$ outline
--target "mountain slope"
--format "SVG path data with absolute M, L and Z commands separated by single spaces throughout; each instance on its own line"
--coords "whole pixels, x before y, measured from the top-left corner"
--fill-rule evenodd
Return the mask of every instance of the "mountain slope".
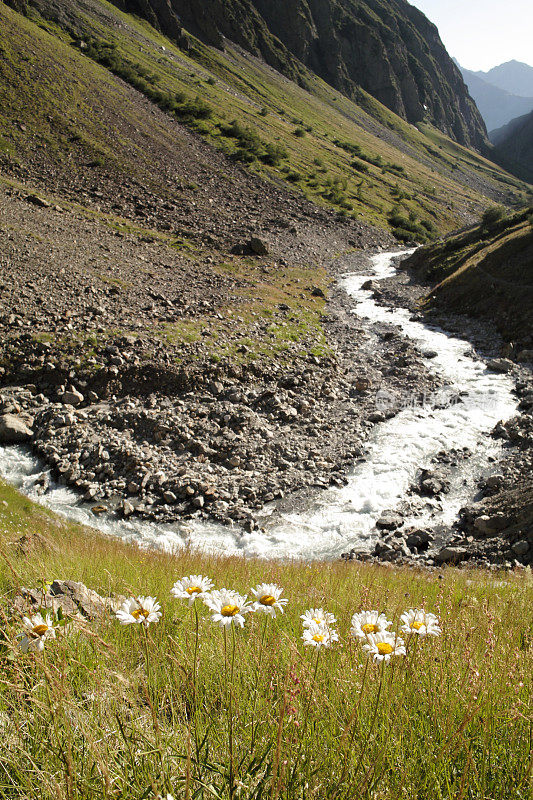
M 461 73 L 471 95 L 475 101 L 489 132 L 506 124 L 511 120 L 528 112 L 533 109 L 533 97 L 519 96 L 496 86 L 491 83 L 484 77 L 485 73 L 476 73 L 460 67 Z
M 418 219 L 416 235 L 425 238 L 432 229 L 449 230 L 465 222 L 491 199 L 506 202 L 520 201 L 522 186 L 489 161 L 451 141 L 427 124 L 416 130 L 364 93 L 365 110 L 307 71 L 308 91 L 266 66 L 264 62 L 227 43 L 225 53 L 189 37 L 187 47 L 178 47 L 145 23 L 100 0 L 40 1 L 31 7 L 31 20 L 0 5 L 2 59 L 0 63 L 0 160 L 6 173 L 58 192 L 104 206 L 112 198 L 122 214 L 137 217 L 139 202 L 131 204 L 121 183 L 135 181 L 135 194 L 139 199 L 148 193 L 146 217 L 158 219 L 156 198 L 201 210 L 203 217 L 198 224 L 190 211 L 179 212 L 179 228 L 210 230 L 219 210 L 233 220 L 230 229 L 239 228 L 239 214 L 232 212 L 234 195 L 226 192 L 222 204 L 210 205 L 218 172 L 227 172 L 238 163 L 294 196 L 302 194 L 348 218 L 388 228 L 392 214 Z M 200 137 L 225 154 L 227 170 L 218 156 L 212 171 L 198 168 L 198 150 L 207 164 L 211 158 Z M 37 6 L 48 18 L 35 14 Z
M 513 120 L 505 126 L 492 133 L 492 139 L 495 146 L 494 155 L 498 162 L 505 166 L 526 181 L 533 182 L 533 111 L 528 114 Z
M 418 249 L 410 258 L 403 262 L 403 266 L 414 271 L 421 280 L 433 286 L 426 299 L 426 305 L 483 318 L 495 323 L 506 341 L 518 343 L 518 347 L 532 348 L 533 340 L 533 230 L 531 219 L 533 209 L 530 208 L 488 226 L 479 226 L 443 242 Z
M 484 150 L 486 132 L 476 108 L 465 88 L 460 75 L 441 42 L 436 27 L 419 11 L 404 0 L 289 0 L 205 0 L 201 5 L 192 0 L 113 0 L 120 8 L 144 15 L 153 24 L 155 20 L 163 32 L 176 38 L 180 21 L 185 28 L 209 43 L 222 48 L 224 36 L 262 58 L 292 78 L 300 72 L 296 58 L 333 86 L 349 96 L 356 96 L 360 86 L 393 111 L 412 123 L 427 120 L 459 142 Z
M 512 94 L 527 97 L 533 97 L 533 68 L 527 64 L 515 60 L 511 60 L 493 68 L 486 72 L 479 71 L 474 74 L 495 86 Z

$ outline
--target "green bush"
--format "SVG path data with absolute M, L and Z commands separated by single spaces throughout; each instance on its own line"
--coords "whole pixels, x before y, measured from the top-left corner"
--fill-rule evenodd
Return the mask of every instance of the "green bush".
M 505 209 L 501 206 L 493 206 L 486 209 L 483 213 L 480 220 L 482 229 L 491 230 L 498 222 L 502 221 L 506 214 Z

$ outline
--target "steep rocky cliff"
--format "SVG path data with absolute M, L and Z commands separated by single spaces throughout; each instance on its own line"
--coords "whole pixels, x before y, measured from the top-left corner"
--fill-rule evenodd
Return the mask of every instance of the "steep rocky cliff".
M 389 108 L 410 122 L 430 121 L 457 141 L 484 150 L 486 143 L 486 130 L 482 119 L 466 88 L 459 71 L 444 48 L 436 27 L 419 11 L 404 0 L 202 0 L 113 0 L 120 8 L 142 15 L 169 35 L 175 37 L 180 25 L 209 43 L 221 47 L 226 37 L 265 59 L 269 64 L 293 78 L 299 75 L 298 61 L 308 67 L 342 92 L 352 96 L 360 86 Z

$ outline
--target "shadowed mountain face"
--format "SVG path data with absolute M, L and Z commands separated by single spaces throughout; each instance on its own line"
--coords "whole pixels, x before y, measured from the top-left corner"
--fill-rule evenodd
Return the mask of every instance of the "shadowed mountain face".
M 470 93 L 474 99 L 489 132 L 502 126 L 517 117 L 527 113 L 533 109 L 533 97 L 515 95 L 487 81 L 489 73 L 478 73 L 467 70 L 461 67 L 461 72 Z
M 492 139 L 495 145 L 494 154 L 498 162 L 518 176 L 533 184 L 533 111 L 528 114 L 513 120 L 505 126 L 493 132 Z
M 533 67 L 524 63 L 513 60 L 495 67 L 486 72 L 479 71 L 475 73 L 479 77 L 495 86 L 512 94 L 520 96 L 533 98 Z
M 436 27 L 419 11 L 404 0 L 204 0 L 201 4 L 196 0 L 112 0 L 120 8 L 143 16 L 169 36 L 175 38 L 180 35 L 180 26 L 212 45 L 223 47 L 223 36 L 235 42 L 292 78 L 304 81 L 301 63 L 348 96 L 357 96 L 357 87 L 361 87 L 393 111 L 410 122 L 429 121 L 460 143 L 484 150 L 486 145 L 486 130 L 482 119 L 464 84 L 459 71 L 444 48 Z

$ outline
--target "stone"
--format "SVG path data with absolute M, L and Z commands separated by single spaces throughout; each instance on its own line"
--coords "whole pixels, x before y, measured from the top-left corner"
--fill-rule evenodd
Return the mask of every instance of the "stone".
M 135 510 L 134 506 L 127 500 L 124 500 L 122 506 L 122 510 L 123 516 L 127 518 L 133 514 Z
M 32 438 L 33 432 L 24 419 L 16 415 L 8 413 L 0 416 L 0 444 L 16 444 L 25 442 Z
M 315 297 L 324 298 L 325 300 L 326 296 L 323 290 L 319 287 L 313 287 L 311 291 L 311 295 Z
M 502 373 L 506 373 L 510 371 L 513 367 L 513 362 L 508 359 L 502 358 L 496 358 L 488 361 L 487 364 L 487 368 L 492 371 Z
M 525 349 L 525 350 L 520 351 L 517 356 L 517 361 L 522 362 L 533 362 L 533 350 L 529 349 Z
M 26 197 L 26 201 L 30 203 L 39 207 L 48 208 L 52 205 L 48 201 L 41 197 L 35 194 L 31 194 Z
M 467 551 L 463 548 L 455 546 L 446 546 L 437 553 L 435 560 L 439 563 L 457 563 L 463 560 L 467 557 Z
M 248 241 L 248 246 L 252 252 L 256 255 L 261 256 L 265 256 L 269 254 L 268 246 L 266 244 L 263 240 L 257 237 L 253 237 Z
M 512 551 L 519 556 L 523 556 L 527 554 L 530 548 L 529 542 L 525 538 L 514 543 L 511 547 Z
M 84 396 L 79 391 L 75 390 L 64 391 L 59 397 L 60 401 L 64 404 L 71 405 L 75 407 L 80 405 L 84 400 Z
M 96 592 L 90 589 L 82 583 L 72 581 L 54 580 L 48 588 L 44 598 L 41 589 L 29 589 L 21 588 L 20 593 L 15 597 L 14 606 L 21 613 L 28 613 L 28 606 L 34 611 L 43 606 L 51 609 L 55 614 L 60 608 L 65 615 L 72 617 L 80 615 L 90 619 L 101 616 L 110 610 L 114 610 L 117 603 L 110 598 L 103 597 Z
M 389 530 L 393 530 L 399 527 L 403 524 L 403 518 L 398 514 L 391 512 L 383 512 L 383 513 L 376 523 L 376 527 L 380 529 Z

